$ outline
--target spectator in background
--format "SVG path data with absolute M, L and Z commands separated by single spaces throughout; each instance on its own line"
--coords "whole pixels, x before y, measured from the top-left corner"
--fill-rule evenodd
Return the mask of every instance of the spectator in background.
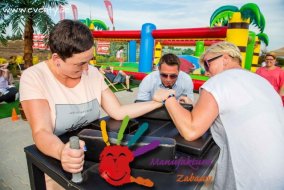
M 116 55 L 117 62 L 118 61 L 120 62 L 120 66 L 119 64 L 120 68 L 123 64 L 124 60 L 123 54 L 124 50 L 124 48 L 122 45 L 117 52 Z
M 13 84 L 14 81 L 12 76 L 8 69 L 7 68 L 9 64 L 8 63 L 6 64 L 2 64 L 0 67 L 0 103 L 2 102 L 6 102 L 8 103 L 13 102 L 18 99 L 18 91 L 16 87 Z
M 139 91 L 136 100 L 143 100 L 148 101 L 152 100 L 155 91 L 160 88 L 167 89 L 172 89 L 176 91 L 176 97 L 180 103 L 189 103 L 187 104 L 193 103 L 194 98 L 193 91 L 193 84 L 192 80 L 189 75 L 180 70 L 180 59 L 175 55 L 170 53 L 162 56 L 159 62 L 158 71 L 154 71 L 146 76 L 142 81 L 139 86 Z
M 274 52 L 270 52 L 265 55 L 265 59 L 266 65 L 263 67 L 260 68 L 255 72 L 259 75 L 263 77 L 267 80 L 269 81 L 269 82 L 274 88 L 281 97 L 282 98 L 283 106 L 284 104 L 284 71 L 279 67 L 275 65 L 276 63 L 276 55 Z
M 124 72 L 122 70 L 118 71 L 117 75 L 116 76 L 113 72 L 113 67 L 106 67 L 106 69 L 102 69 L 102 68 L 99 69 L 101 73 L 105 75 L 108 79 L 109 80 L 111 81 L 109 82 L 116 83 L 125 83 L 127 88 L 128 93 L 129 92 L 133 92 L 130 88 L 130 76 L 128 75 Z

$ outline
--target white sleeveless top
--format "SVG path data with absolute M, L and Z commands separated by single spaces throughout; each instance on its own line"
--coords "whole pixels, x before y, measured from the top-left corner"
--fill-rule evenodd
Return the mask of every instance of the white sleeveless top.
M 91 122 L 99 118 L 100 116 L 101 93 L 108 87 L 104 81 L 104 79 L 100 72 L 94 66 L 89 66 L 88 75 L 82 75 L 80 83 L 73 88 L 69 88 L 60 83 L 53 75 L 45 62 L 42 62 L 29 68 L 23 72 L 20 82 L 20 101 L 36 99 L 44 99 L 48 101 L 50 109 L 50 113 L 45 114 L 51 114 L 52 122 L 54 128 L 54 132 L 56 135 L 60 135 L 68 131 L 72 131 L 87 125 Z
M 253 73 L 240 69 L 232 69 L 223 72 L 209 79 L 201 88 L 211 93 L 217 102 L 219 110 L 219 115 L 211 127 L 212 136 L 221 150 L 218 161 L 214 185 L 214 189 L 218 190 L 222 189 L 255 190 L 263 189 L 284 190 L 284 111 L 280 97 L 269 83 L 261 77 Z

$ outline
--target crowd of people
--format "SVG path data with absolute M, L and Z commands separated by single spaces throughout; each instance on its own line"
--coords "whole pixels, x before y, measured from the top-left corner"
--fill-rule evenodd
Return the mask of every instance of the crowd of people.
M 122 120 L 127 114 L 132 118 L 136 118 L 155 109 L 165 106 L 180 134 L 188 141 L 194 141 L 210 130 L 216 143 L 220 147 L 220 151 L 214 183 L 214 189 L 284 189 L 284 165 L 282 160 L 284 153 L 282 146 L 284 142 L 284 111 L 282 102 L 283 98 L 283 71 L 275 66 L 276 55 L 266 54 L 266 67 L 259 69 L 256 74 L 245 70 L 241 67 L 242 57 L 238 48 L 229 42 L 221 42 L 210 46 L 200 58 L 200 63 L 211 76 L 200 88 L 199 97 L 191 112 L 183 108 L 179 103 L 187 103 L 192 104 L 194 100 L 192 78 L 180 70 L 180 62 L 177 56 L 173 54 L 166 54 L 161 57 L 157 70 L 151 73 L 141 81 L 136 99 L 146 101 L 125 105 L 121 105 L 117 98 L 104 81 L 103 73 L 114 82 L 126 82 L 128 91 L 131 91 L 129 84 L 129 76 L 121 70 L 116 76 L 111 68 L 99 69 L 88 64 L 93 57 L 93 35 L 87 27 L 79 22 L 68 20 L 63 20 L 55 25 L 49 36 L 49 46 L 52 54 L 51 58 L 25 70 L 21 76 L 20 87 L 20 100 L 32 130 L 32 135 L 37 148 L 43 153 L 60 161 L 63 169 L 73 174 L 83 170 L 84 156 L 84 142 L 80 141 L 80 149 L 76 150 L 71 149 L 69 143 L 64 144 L 58 136 L 67 132 L 83 128 L 100 117 L 100 108 L 104 109 L 109 116 L 117 120 Z M 47 189 L 62 188 L 46 176 Z M 123 46 L 117 54 L 118 61 L 122 64 Z

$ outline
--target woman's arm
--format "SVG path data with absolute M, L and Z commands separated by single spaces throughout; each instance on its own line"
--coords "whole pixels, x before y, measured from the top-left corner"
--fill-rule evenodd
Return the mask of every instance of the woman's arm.
M 195 140 L 202 136 L 206 132 L 217 117 L 219 113 L 217 103 L 214 98 L 210 93 L 205 90 L 202 91 L 198 100 L 195 106 L 191 112 L 183 108 L 178 102 L 175 97 L 167 98 L 173 91 L 160 90 L 155 93 L 154 100 L 160 101 L 167 99 L 165 105 L 175 125 L 179 132 L 186 140 L 191 141 Z
M 84 152 L 82 148 L 78 150 L 71 149 L 69 143 L 65 144 L 55 135 L 53 134 L 53 130 L 50 113 L 50 109 L 47 101 L 38 99 L 36 100 L 26 100 L 21 102 L 26 116 L 28 120 L 32 130 L 32 136 L 37 147 L 40 151 L 47 155 L 62 161 L 61 162 L 62 166 L 64 170 L 72 173 L 76 173 L 82 171 L 83 167 L 84 156 Z M 85 142 L 81 141 L 79 146 L 83 147 Z
M 102 92 L 102 103 L 101 103 L 103 108 L 109 115 L 111 117 L 117 120 L 121 120 L 127 115 L 131 118 L 135 118 L 140 116 L 153 110 L 162 106 L 162 104 L 158 102 L 153 101 L 136 103 L 125 105 L 121 105 L 118 100 L 117 98 L 112 91 L 108 88 Z

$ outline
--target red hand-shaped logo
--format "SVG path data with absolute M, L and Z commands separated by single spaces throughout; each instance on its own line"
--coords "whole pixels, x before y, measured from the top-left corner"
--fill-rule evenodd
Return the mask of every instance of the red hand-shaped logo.
M 145 132 L 148 127 L 148 123 L 143 123 L 136 132 L 132 139 L 126 144 L 129 146 L 120 146 L 121 139 L 123 138 L 123 134 L 129 120 L 129 116 L 126 116 L 123 121 L 120 129 L 118 135 L 117 141 L 117 145 L 111 146 L 108 139 L 108 135 L 106 129 L 106 123 L 103 119 L 100 124 L 102 132 L 102 137 L 107 146 L 104 149 L 101 153 L 100 156 L 99 172 L 101 177 L 105 179 L 108 183 L 114 186 L 120 186 L 124 184 L 133 182 L 144 186 L 151 187 L 155 184 L 149 179 L 145 179 L 141 177 L 135 177 L 131 176 L 131 171 L 129 163 L 133 161 L 135 157 L 139 156 L 154 149 L 158 147 L 160 143 L 159 141 L 153 141 L 149 144 L 139 148 L 134 151 L 135 152 L 130 151 L 128 147 L 133 145 L 141 135 Z
M 99 172 L 102 178 L 103 178 L 109 183 L 115 186 L 119 186 L 128 183 L 130 183 L 131 171 L 129 164 L 132 160 L 133 161 L 134 157 L 131 151 L 126 146 L 122 146 L 118 145 L 120 146 L 108 146 L 104 148 L 100 155 L 100 159 Z

